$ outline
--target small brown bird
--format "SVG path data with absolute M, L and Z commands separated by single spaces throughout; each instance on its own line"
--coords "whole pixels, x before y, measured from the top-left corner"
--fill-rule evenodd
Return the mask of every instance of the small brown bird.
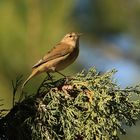
M 32 72 L 31 74 L 23 84 L 22 87 L 23 88 L 31 78 L 41 73 L 46 72 L 49 74 L 51 72 L 57 72 L 61 74 L 59 71 L 64 69 L 68 66 L 74 62 L 77 57 L 79 53 L 79 37 L 83 34 L 79 33 L 71 32 L 73 33 L 66 34 L 62 40 L 50 51 L 40 60 L 32 67 Z

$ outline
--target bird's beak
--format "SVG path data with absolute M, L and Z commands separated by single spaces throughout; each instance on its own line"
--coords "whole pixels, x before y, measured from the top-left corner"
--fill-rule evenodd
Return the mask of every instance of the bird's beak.
M 77 34 L 79 37 L 83 35 L 83 33 L 77 33 Z

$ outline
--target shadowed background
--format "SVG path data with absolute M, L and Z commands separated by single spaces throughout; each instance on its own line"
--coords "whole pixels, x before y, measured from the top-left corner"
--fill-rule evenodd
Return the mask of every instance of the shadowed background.
M 72 31 L 81 32 L 84 34 L 80 40 L 80 54 L 75 63 L 62 72 L 66 75 L 72 75 L 83 69 L 95 66 L 99 71 L 103 72 L 112 68 L 116 68 L 119 72 L 114 76 L 122 87 L 133 85 L 140 83 L 140 43 L 139 41 L 140 31 L 139 27 L 140 23 L 140 1 L 138 0 L 130 1 L 132 0 L 127 0 L 127 2 L 123 0 L 113 1 L 115 0 L 75 0 L 67 1 L 63 0 L 59 1 L 45 0 L 0 0 L 0 98 L 5 100 L 2 101 L 5 108 L 12 108 L 12 92 L 11 80 L 13 80 L 19 75 L 23 74 L 25 80 L 30 73 L 32 65 L 36 63 L 41 57 L 57 43 L 58 43 L 65 34 Z M 32 79 L 28 84 L 25 89 L 33 93 L 35 92 L 37 86 L 43 79 L 46 74 L 43 74 Z M 140 136 L 139 131 L 140 125 L 137 125 L 137 127 L 133 127 L 128 130 L 128 135 L 121 138 L 124 140 L 138 140 Z M 57 78 L 59 74 L 55 74 Z

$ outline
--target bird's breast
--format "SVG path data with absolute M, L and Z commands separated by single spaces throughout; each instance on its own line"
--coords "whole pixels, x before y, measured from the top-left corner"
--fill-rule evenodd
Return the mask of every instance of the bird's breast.
M 77 48 L 73 48 L 75 49 L 69 54 L 63 57 L 61 61 L 60 60 L 56 66 L 56 70 L 59 71 L 64 69 L 75 61 L 78 56 L 79 52 L 79 47 L 75 47 Z

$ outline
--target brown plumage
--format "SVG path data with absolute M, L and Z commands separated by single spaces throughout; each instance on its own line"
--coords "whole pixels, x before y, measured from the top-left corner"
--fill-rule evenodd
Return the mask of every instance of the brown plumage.
M 23 83 L 22 88 L 26 85 L 29 80 L 36 75 L 37 75 L 43 72 L 59 72 L 59 71 L 64 69 L 68 66 L 74 62 L 77 57 L 79 53 L 79 38 L 81 34 L 80 33 L 76 33 L 72 32 L 64 36 L 64 37 L 60 42 L 59 44 L 58 44 L 50 51 L 40 60 L 31 68 L 33 68 L 32 71 L 31 75 L 27 78 L 27 80 Z

